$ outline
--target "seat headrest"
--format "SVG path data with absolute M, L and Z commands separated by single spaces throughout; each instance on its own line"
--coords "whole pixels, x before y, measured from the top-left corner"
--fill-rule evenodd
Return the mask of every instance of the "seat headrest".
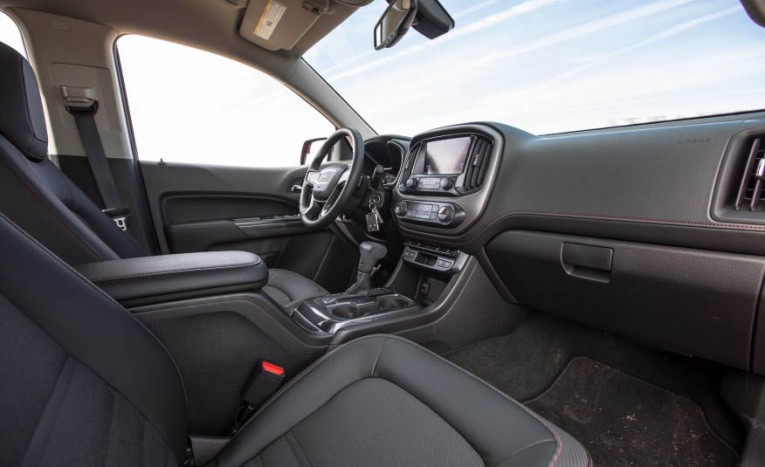
M 0 133 L 12 143 L 24 154 L 30 159 L 39 161 L 47 158 L 48 152 L 48 138 L 41 96 L 33 69 L 27 60 L 15 50 L 5 44 L 0 43 Z

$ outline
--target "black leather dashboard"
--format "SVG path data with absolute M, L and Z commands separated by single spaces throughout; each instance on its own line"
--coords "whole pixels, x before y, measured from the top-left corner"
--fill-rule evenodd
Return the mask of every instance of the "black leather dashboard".
M 398 222 L 404 235 L 456 248 L 477 256 L 505 299 L 631 337 L 647 344 L 765 374 L 765 321 L 760 300 L 765 269 L 765 209 L 738 211 L 732 205 L 744 174 L 751 139 L 765 134 L 765 113 L 749 113 L 544 136 L 537 136 L 500 123 L 482 123 L 501 135 L 502 150 L 496 177 L 477 218 L 467 229 L 447 231 Z M 464 131 L 464 124 L 416 136 L 413 141 L 430 135 Z M 573 264 L 565 258 L 566 252 L 575 252 Z
M 753 254 L 765 254 L 765 226 L 752 223 L 721 222 L 714 219 L 711 214 L 713 198 L 726 151 L 734 135 L 744 130 L 765 129 L 765 113 L 746 114 L 545 136 L 535 136 L 504 124 L 486 123 L 502 135 L 504 147 L 496 182 L 481 217 L 467 231 L 456 234 L 401 227 L 405 233 L 419 238 L 450 243 L 472 253 L 479 251 L 489 240 L 503 230 L 521 228 L 605 237 Z

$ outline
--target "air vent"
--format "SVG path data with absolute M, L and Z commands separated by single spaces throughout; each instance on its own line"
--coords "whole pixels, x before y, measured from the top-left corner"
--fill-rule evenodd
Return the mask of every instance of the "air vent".
M 478 137 L 475 142 L 468 168 L 465 173 L 465 178 L 462 187 L 462 191 L 470 191 L 479 188 L 483 184 L 490 161 L 490 156 L 492 148 L 492 144 L 489 140 Z
M 762 144 L 762 139 L 759 137 L 753 139 L 749 150 L 744 172 L 742 175 L 735 203 L 735 209 L 749 209 L 753 211 L 760 207 L 765 207 L 765 172 L 765 149 Z
M 415 160 L 418 152 L 420 148 L 419 144 L 409 150 L 409 157 L 405 160 L 406 165 L 402 169 L 401 174 L 399 180 L 402 188 L 406 186 L 406 182 L 411 176 Z

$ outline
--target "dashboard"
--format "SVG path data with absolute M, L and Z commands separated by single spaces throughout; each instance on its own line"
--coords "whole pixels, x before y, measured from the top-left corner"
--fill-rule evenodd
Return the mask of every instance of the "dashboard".
M 648 345 L 702 357 L 765 375 L 765 319 L 758 319 L 765 267 L 765 201 L 765 176 L 758 175 L 765 153 L 765 113 L 748 113 L 543 136 L 534 135 L 512 126 L 491 122 L 456 125 L 425 132 L 411 140 L 392 191 L 392 214 L 402 235 L 415 252 L 430 249 L 430 269 L 447 271 L 457 252 L 475 257 L 505 300 L 572 319 L 633 338 Z

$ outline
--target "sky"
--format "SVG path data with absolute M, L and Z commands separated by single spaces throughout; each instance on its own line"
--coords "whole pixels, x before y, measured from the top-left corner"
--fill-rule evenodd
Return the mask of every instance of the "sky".
M 455 29 L 432 41 L 412 30 L 393 48 L 381 51 L 373 50 L 373 28 L 387 3 L 376 0 L 353 15 L 306 54 L 305 58 L 378 132 L 411 135 L 440 126 L 478 120 L 500 121 L 536 134 L 543 134 L 765 108 L 765 30 L 752 23 L 737 0 L 440 0 L 455 19 Z M 123 36 L 118 43 L 139 157 L 144 160 L 250 166 L 295 166 L 304 140 L 327 135 L 335 129 L 322 115 L 280 83 L 249 66 L 199 50 L 140 36 Z M 0 12 L 0 40 L 22 50 L 21 38 L 12 22 Z
M 443 125 L 476 120 L 492 120 L 507 123 L 536 134 L 542 134 L 746 110 L 765 108 L 765 81 L 760 78 L 765 70 L 765 31 L 750 20 L 737 0 L 483 0 L 440 0 L 456 21 L 455 29 L 431 42 L 412 30 L 393 48 L 380 52 L 373 51 L 371 29 L 386 4 L 378 1 L 357 13 L 306 54 L 306 59 L 378 132 L 412 134 Z

